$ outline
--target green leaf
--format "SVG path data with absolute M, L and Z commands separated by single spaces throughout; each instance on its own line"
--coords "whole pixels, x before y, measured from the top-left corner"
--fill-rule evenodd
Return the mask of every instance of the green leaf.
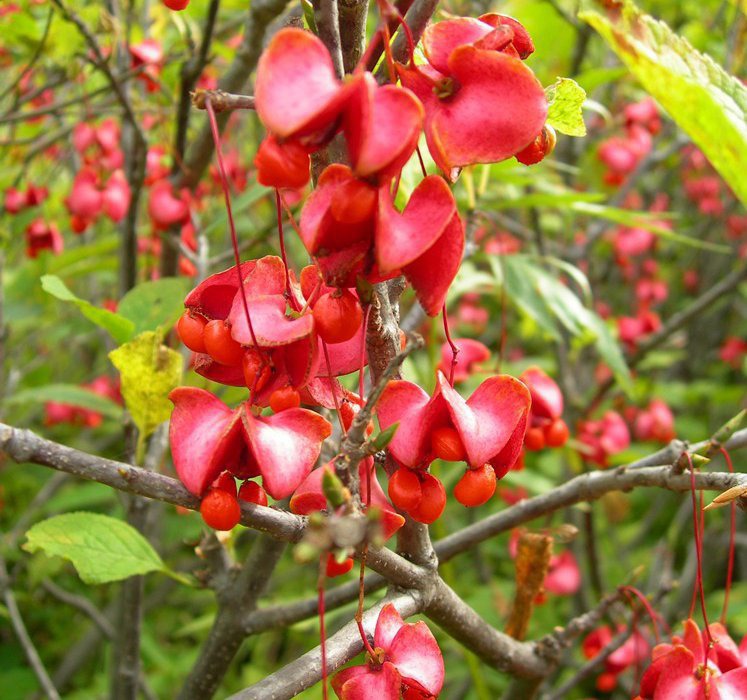
M 554 84 L 545 89 L 549 107 L 547 119 L 547 123 L 559 132 L 570 136 L 583 137 L 587 134 L 582 113 L 582 106 L 586 98 L 586 91 L 572 79 L 566 78 L 558 78 Z
M 609 11 L 591 9 L 580 13 L 579 17 L 599 33 L 646 89 L 699 147 L 743 203 L 747 205 L 747 179 L 743 175 L 747 161 L 747 88 L 736 78 L 728 74 L 708 56 L 699 52 L 687 41 L 673 32 L 666 24 L 641 12 L 631 0 L 626 0 L 621 7 L 616 3 Z M 601 7 L 595 1 L 590 7 Z
M 168 572 L 167 567 L 157 553 L 143 536 L 127 523 L 105 515 L 86 512 L 75 512 L 52 517 L 36 524 L 26 533 L 27 541 L 22 547 L 31 553 L 41 550 L 49 556 L 60 556 L 72 562 L 82 580 L 88 584 L 101 584 L 155 571 Z
M 145 331 L 154 331 L 161 327 L 168 328 L 178 319 L 184 308 L 183 301 L 190 287 L 190 281 L 185 278 L 165 278 L 139 284 L 128 292 L 121 300 L 118 306 L 118 314 L 130 320 L 134 326 L 133 334 L 137 335 Z
M 393 438 L 399 426 L 399 421 L 391 425 L 387 428 L 379 433 L 373 440 L 373 445 L 377 451 L 382 450 L 387 447 Z
M 158 425 L 170 417 L 172 406 L 167 395 L 179 384 L 182 370 L 182 356 L 177 352 L 161 344 L 160 337 L 154 332 L 146 332 L 139 335 L 132 341 L 109 353 L 109 357 L 121 376 L 121 390 L 126 406 L 139 430 L 141 439 L 152 433 Z
M 50 384 L 48 385 L 26 389 L 18 392 L 7 399 L 7 404 L 16 404 L 56 402 L 75 406 L 95 411 L 108 417 L 116 419 L 122 415 L 122 407 L 115 402 L 80 386 L 69 384 Z
M 134 325 L 132 321 L 108 310 L 95 306 L 89 302 L 79 298 L 72 292 L 68 288 L 60 278 L 54 275 L 44 275 L 41 279 L 42 288 L 57 299 L 75 304 L 86 318 L 95 324 L 109 332 L 112 337 L 120 344 L 128 341 L 133 335 Z

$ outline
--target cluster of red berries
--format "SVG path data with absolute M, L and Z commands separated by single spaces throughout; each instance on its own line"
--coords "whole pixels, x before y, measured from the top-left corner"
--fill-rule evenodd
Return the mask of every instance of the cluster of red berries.
M 228 471 L 224 471 L 218 478 L 202 499 L 200 506 L 200 512 L 205 524 L 217 530 L 226 531 L 230 530 L 240 522 L 241 514 L 240 501 L 265 506 L 269 505 L 267 495 L 263 488 L 255 481 L 245 480 L 237 490 L 235 475 Z
M 529 451 L 538 451 L 546 448 L 554 448 L 563 446 L 568 440 L 570 433 L 568 426 L 562 418 L 564 403 L 562 393 L 557 383 L 538 367 L 533 366 L 521 373 L 520 378 L 528 387 L 532 398 L 532 402 L 529 426 L 524 437 L 524 446 Z
M 442 482 L 435 476 L 425 471 L 406 467 L 401 467 L 392 474 L 389 481 L 388 492 L 393 504 L 419 522 L 429 524 L 439 518 L 445 508 L 446 500 L 446 492 Z M 475 507 L 486 503 L 494 494 L 497 482 L 495 469 L 487 463 L 477 468 L 467 468 L 464 474 L 454 487 L 454 495 L 457 501 L 466 507 Z M 431 446 L 433 457 L 450 462 L 459 462 L 468 461 L 464 445 L 457 431 L 448 425 L 433 429 L 431 436 Z
M 273 304 L 273 315 L 265 322 L 264 315 L 257 313 L 250 327 L 246 322 L 242 293 L 237 282 L 231 287 L 234 297 L 229 308 L 219 309 L 209 298 L 211 287 L 224 291 L 226 287 L 224 278 L 234 276 L 233 268 L 214 275 L 193 291 L 187 299 L 187 309 L 177 323 L 177 331 L 182 342 L 199 356 L 195 363 L 195 369 L 209 378 L 229 384 L 243 383 L 258 397 L 269 384 L 272 389 L 263 405 L 300 405 L 301 399 L 298 389 L 303 388 L 311 377 L 296 365 L 306 363 L 308 359 L 301 356 L 302 351 L 318 356 L 316 337 L 334 348 L 351 340 L 361 329 L 364 314 L 357 296 L 349 289 L 334 289 L 323 286 L 314 265 L 301 271 L 300 289 L 295 289 L 289 310 L 286 305 L 284 267 L 278 258 L 264 258 L 255 264 L 271 270 L 272 281 L 276 286 L 263 287 L 261 296 L 254 296 L 259 282 L 251 282 L 252 270 L 244 280 L 244 294 L 248 294 L 247 305 L 259 308 L 259 304 Z M 292 350 L 281 359 L 279 349 L 302 341 L 305 347 Z M 282 337 L 283 322 L 297 328 L 290 337 Z M 235 381 L 239 371 L 244 381 Z M 239 321 L 238 332 L 234 327 L 234 319 Z M 284 363 L 286 372 L 279 371 Z

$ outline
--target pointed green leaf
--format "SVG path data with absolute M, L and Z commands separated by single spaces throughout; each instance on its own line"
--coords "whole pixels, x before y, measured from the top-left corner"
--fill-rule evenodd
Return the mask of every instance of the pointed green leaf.
M 379 433 L 373 440 L 373 446 L 378 451 L 384 449 L 390 443 L 399 427 L 399 421 L 391 425 L 387 428 Z
M 673 32 L 666 24 L 641 12 L 631 0 L 625 0 L 622 5 L 615 3 L 606 11 L 600 2 L 586 3 L 593 8 L 578 15 L 599 33 L 646 89 L 700 148 L 743 203 L 747 204 L 747 179 L 743 176 L 747 160 L 747 88 L 736 78 L 728 74 L 708 56 L 699 52 L 687 41 Z
M 566 78 L 558 78 L 555 83 L 545 89 L 549 107 L 547 118 L 547 123 L 559 132 L 570 136 L 583 137 L 587 134 L 582 113 L 582 106 L 586 98 L 586 91 L 572 79 Z
M 101 584 L 155 571 L 167 572 L 167 567 L 153 548 L 141 534 L 126 522 L 101 514 L 85 512 L 75 512 L 56 516 L 38 523 L 26 532 L 27 541 L 22 547 L 31 553 L 41 550 L 49 556 L 59 556 L 71 561 L 83 581 L 88 584 Z
M 179 383 L 182 370 L 182 356 L 177 352 L 161 344 L 160 337 L 154 332 L 145 332 L 109 354 L 110 359 L 121 375 L 121 390 L 126 406 L 139 430 L 142 438 L 152 433 L 158 425 L 169 418 L 173 406 L 167 396 Z
M 57 299 L 75 304 L 86 318 L 95 324 L 109 332 L 112 337 L 120 344 L 128 341 L 133 336 L 134 326 L 132 321 L 108 310 L 96 306 L 76 296 L 65 284 L 60 278 L 54 275 L 44 275 L 41 279 L 42 288 Z

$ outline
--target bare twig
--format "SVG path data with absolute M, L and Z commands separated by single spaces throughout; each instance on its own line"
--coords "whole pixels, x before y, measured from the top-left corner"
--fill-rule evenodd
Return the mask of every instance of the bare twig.
M 91 50 L 95 59 L 95 65 L 104 74 L 122 106 L 126 118 L 133 126 L 138 139 L 145 143 L 145 138 L 134 113 L 128 97 L 124 91 L 121 83 L 113 72 L 104 56 L 96 38 L 79 15 L 65 6 L 61 0 L 52 0 L 53 4 L 59 8 L 64 18 L 76 26 Z
M 60 696 L 48 674 L 40 657 L 27 631 L 16 602 L 15 597 L 10 587 L 6 565 L 4 558 L 0 554 L 0 590 L 12 626 L 28 662 L 37 678 L 48 700 L 59 700 Z
M 607 658 L 624 644 L 632 635 L 632 628 L 628 628 L 619 633 L 594 657 L 585 664 L 569 679 L 547 696 L 543 695 L 546 700 L 564 700 L 574 688 L 592 675 L 603 666 Z
M 33 521 L 38 515 L 39 511 L 44 507 L 52 496 L 69 481 L 69 475 L 62 473 L 58 473 L 49 478 L 21 514 L 12 530 L 7 535 L 5 539 L 5 544 L 8 549 L 14 549 L 18 541 L 25 533 Z
M 231 696 L 229 700 L 284 700 L 289 699 L 318 682 L 321 678 L 321 655 L 319 646 L 259 682 Z M 356 622 L 352 621 L 326 640 L 327 673 L 331 673 L 362 651 L 363 643 Z M 415 590 L 387 597 L 364 614 L 363 625 L 368 634 L 372 635 L 379 612 L 384 605 L 389 602 L 393 603 L 404 619 L 422 610 L 422 596 Z
M 77 609 L 85 614 L 99 629 L 104 636 L 108 639 L 114 638 L 114 628 L 109 620 L 88 598 L 74 594 L 58 586 L 50 580 L 46 580 L 42 582 L 42 587 L 51 595 L 58 600 Z
M 206 104 L 208 100 L 216 113 L 240 109 L 255 110 L 255 98 L 250 95 L 243 95 L 228 93 L 221 90 L 208 90 L 198 89 L 192 93 L 191 99 L 193 108 L 203 110 L 207 109 Z

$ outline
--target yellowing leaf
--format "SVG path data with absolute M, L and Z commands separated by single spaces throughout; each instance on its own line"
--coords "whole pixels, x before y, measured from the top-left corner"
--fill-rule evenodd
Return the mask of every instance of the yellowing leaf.
M 143 438 L 152 433 L 158 425 L 169 418 L 173 406 L 167 396 L 179 383 L 182 370 L 182 358 L 179 353 L 161 344 L 159 336 L 154 332 L 145 332 L 109 354 L 110 359 L 121 375 L 121 391 L 126 405 Z
M 573 80 L 568 78 L 558 78 L 554 84 L 545 89 L 549 105 L 547 123 L 559 132 L 571 136 L 583 137 L 587 134 L 582 114 L 582 106 L 586 98 L 586 91 Z
M 728 74 L 708 56 L 699 52 L 665 24 L 641 12 L 631 0 L 626 0 L 621 6 L 615 4 L 609 11 L 584 11 L 578 15 L 599 33 L 646 89 L 666 110 L 672 119 L 691 137 L 743 203 L 747 203 L 747 179 L 744 175 L 747 161 L 747 88 L 736 78 Z

